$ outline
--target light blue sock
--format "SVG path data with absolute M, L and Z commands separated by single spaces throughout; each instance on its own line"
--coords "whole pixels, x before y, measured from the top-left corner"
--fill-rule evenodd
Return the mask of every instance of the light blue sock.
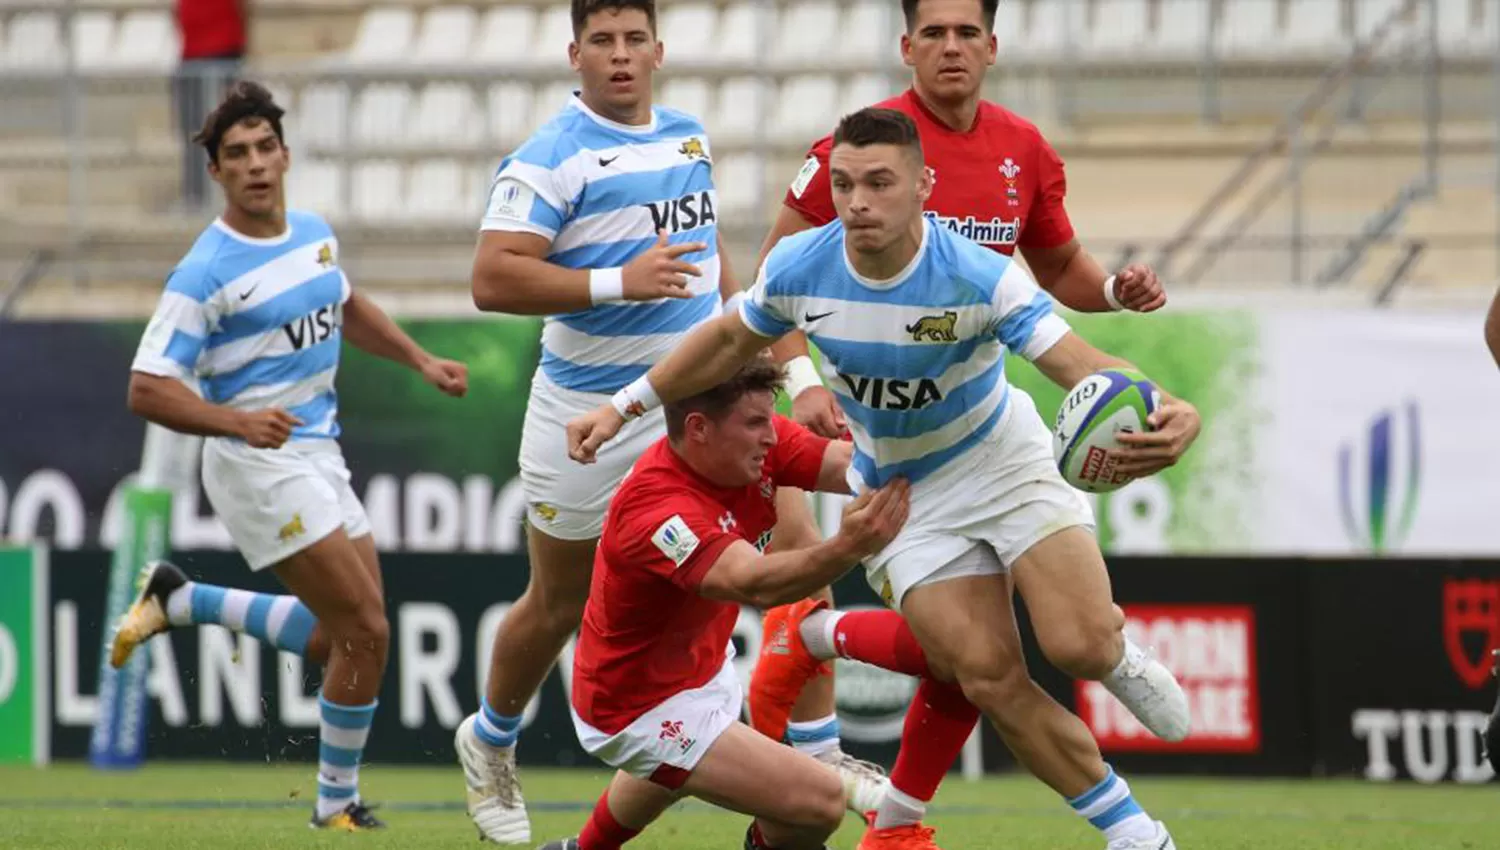
M 323 819 L 343 810 L 351 803 L 359 801 L 358 786 L 358 773 L 363 749 L 366 744 L 378 701 L 362 706 L 344 706 L 331 703 L 320 695 L 320 735 L 317 813 L 318 819 Z
M 1070 806 L 1104 834 L 1107 843 L 1123 838 L 1149 839 L 1156 834 L 1156 824 L 1133 798 L 1127 783 L 1107 765 L 1108 772 L 1105 778 L 1093 788 L 1079 796 L 1067 800 Z
M 789 722 L 786 731 L 786 740 L 797 750 L 811 756 L 815 756 L 839 748 L 840 744 L 840 724 L 836 713 L 817 720 L 800 722 Z
M 514 746 L 518 737 L 521 715 L 502 715 L 494 710 L 485 696 L 482 700 L 481 709 L 474 727 L 477 736 L 485 743 L 493 747 L 509 747 Z
M 215 624 L 249 634 L 282 650 L 301 655 L 317 622 L 316 616 L 294 596 L 265 594 L 192 582 L 188 582 L 171 594 L 166 606 L 169 621 L 176 626 L 195 624 Z

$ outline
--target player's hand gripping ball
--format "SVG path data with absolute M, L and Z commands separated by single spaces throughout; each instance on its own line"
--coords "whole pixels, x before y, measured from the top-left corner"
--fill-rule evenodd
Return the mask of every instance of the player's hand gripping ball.
M 1061 402 L 1053 432 L 1054 457 L 1063 478 L 1076 488 L 1093 493 L 1110 492 L 1123 486 L 1135 477 L 1117 470 L 1119 452 L 1126 447 L 1115 438 L 1120 433 L 1149 431 L 1148 418 L 1161 404 L 1161 394 L 1145 376 L 1135 370 L 1107 369 L 1089 376 L 1073 387 Z

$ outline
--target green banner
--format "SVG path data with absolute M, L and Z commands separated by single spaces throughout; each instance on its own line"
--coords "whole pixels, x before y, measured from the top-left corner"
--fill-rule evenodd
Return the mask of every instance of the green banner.
M 0 548 L 0 763 L 47 763 L 49 755 L 48 743 L 51 719 L 48 712 L 47 639 L 47 575 L 45 549 L 29 548 Z

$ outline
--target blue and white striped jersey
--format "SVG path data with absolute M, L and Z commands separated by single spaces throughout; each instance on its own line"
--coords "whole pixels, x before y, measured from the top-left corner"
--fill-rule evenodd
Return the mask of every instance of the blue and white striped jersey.
M 339 435 L 334 384 L 341 348 L 342 305 L 351 294 L 350 284 L 338 264 L 338 242 L 327 222 L 314 213 L 288 210 L 286 234 L 272 239 L 256 239 L 236 233 L 219 220 L 207 227 L 168 278 L 163 296 L 145 331 L 132 366 L 133 371 L 197 382 L 204 399 L 244 411 L 281 407 L 302 420 L 291 439 L 333 438 Z
M 707 250 L 680 258 L 699 266 L 703 274 L 688 283 L 692 298 L 601 304 L 582 311 L 545 317 L 540 368 L 555 385 L 580 392 L 611 393 L 631 382 L 672 349 L 693 327 L 720 314 L 716 203 L 708 136 L 696 118 L 658 106 L 649 125 L 622 125 L 593 113 L 575 94 L 562 111 L 499 165 L 481 230 L 535 233 L 551 241 L 548 262 L 577 270 L 622 267 L 656 242 L 658 229 L 668 230 L 670 243 L 706 242 Z
M 1003 367 L 1006 349 L 1034 360 L 1070 330 L 1026 271 L 1012 260 L 924 219 L 924 240 L 911 264 L 892 280 L 874 281 L 858 275 L 846 256 L 842 222 L 835 222 L 781 240 L 766 259 L 758 280 L 741 306 L 741 317 L 754 332 L 773 337 L 801 327 L 823 354 L 823 378 L 840 400 L 856 445 L 850 484 L 877 487 L 900 475 L 915 483 L 986 439 L 1001 419 L 1010 394 Z

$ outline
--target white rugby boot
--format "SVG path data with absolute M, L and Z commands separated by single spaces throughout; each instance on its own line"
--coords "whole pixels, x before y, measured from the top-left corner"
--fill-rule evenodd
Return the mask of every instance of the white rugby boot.
M 1118 667 L 1101 682 L 1151 733 L 1163 740 L 1171 742 L 1180 741 L 1188 736 L 1191 725 L 1189 705 L 1184 692 L 1172 673 L 1155 657 L 1126 639 L 1124 657 Z
M 1156 821 L 1156 834 L 1149 838 L 1122 838 L 1107 843 L 1106 850 L 1176 850 L 1176 845 L 1163 823 Z
M 530 844 L 531 829 L 516 769 L 514 747 L 498 748 L 490 746 L 480 740 L 474 730 L 477 715 L 470 715 L 458 727 L 455 733 L 455 748 L 464 771 L 467 789 L 467 810 L 482 838 L 501 844 Z
M 845 791 L 847 808 L 852 812 L 863 817 L 868 812 L 875 810 L 882 800 L 889 785 L 889 779 L 880 766 L 856 758 L 836 748 L 815 755 L 817 760 L 835 769 L 842 779 Z

